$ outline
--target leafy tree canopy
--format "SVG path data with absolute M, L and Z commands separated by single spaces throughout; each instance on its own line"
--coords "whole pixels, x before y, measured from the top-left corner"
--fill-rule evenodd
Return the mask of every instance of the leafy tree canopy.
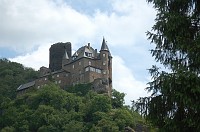
M 0 59 L 0 93 L 1 93 L 0 98 L 1 101 L 3 97 L 7 97 L 12 99 L 15 98 L 16 94 L 16 88 L 22 84 L 33 80 L 37 78 L 38 76 L 38 72 L 35 71 L 31 68 L 24 67 L 23 65 L 15 62 L 12 62 L 6 59 Z
M 0 131 L 4 132 L 11 131 L 21 132 L 22 131 L 50 131 L 54 132 L 67 131 L 71 132 L 78 131 L 76 132 L 95 131 L 123 131 L 127 128 L 132 128 L 136 129 L 138 124 L 144 125 L 145 123 L 138 113 L 124 106 L 124 93 L 120 93 L 114 89 L 111 97 L 105 94 L 98 94 L 91 90 L 91 84 L 80 84 L 69 88 L 65 90 L 61 89 L 56 85 L 52 83 L 39 89 L 28 91 L 24 94 L 16 97 L 16 88 L 21 84 L 34 80 L 38 76 L 37 72 L 30 68 L 27 68 L 20 64 L 10 61 L 6 59 L 0 59 L 0 92 L 2 93 L 0 96 Z
M 81 131 L 79 132 L 86 131 L 124 131 L 125 127 L 135 128 L 138 122 L 134 117 L 139 117 L 140 121 L 142 119 L 137 112 L 132 111 L 126 107 L 122 106 L 119 109 L 112 105 L 113 104 L 111 99 L 109 96 L 102 94 L 98 94 L 92 91 L 88 91 L 86 95 L 84 96 L 78 94 L 73 92 L 71 93 L 61 89 L 54 84 L 51 84 L 34 91 L 31 91 L 25 94 L 18 96 L 13 100 L 7 100 L 6 104 L 1 103 L 1 110 L 2 112 L 0 118 L 0 127 L 2 131 Z

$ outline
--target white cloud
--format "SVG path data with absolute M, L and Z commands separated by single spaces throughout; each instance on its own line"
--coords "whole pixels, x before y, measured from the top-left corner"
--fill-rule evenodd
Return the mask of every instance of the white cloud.
M 113 12 L 109 15 L 101 12 L 97 12 L 94 16 L 94 21 L 95 25 L 97 25 L 96 29 L 98 34 L 105 34 L 110 40 L 112 42 L 111 45 L 116 46 L 134 46 L 136 42 L 136 40 L 142 39 L 146 39 L 146 34 L 144 33 L 148 30 L 150 30 L 154 20 L 155 12 L 150 6 L 151 5 L 147 5 L 146 1 L 130 0 L 120 1 L 122 0 L 113 0 L 113 7 L 115 10 L 115 12 Z
M 124 92 L 126 94 L 125 99 L 126 104 L 131 105 L 131 100 L 136 100 L 140 98 L 138 97 L 144 97 L 148 95 L 149 95 L 145 89 L 147 86 L 146 87 L 146 82 L 142 82 L 135 79 L 134 75 L 131 70 L 127 67 L 128 65 L 123 60 L 123 59 L 118 56 L 114 56 L 113 59 L 113 88 L 121 92 Z
M 0 31 L 0 45 L 5 47 L 9 45 L 13 48 L 19 51 L 26 51 L 38 45 L 42 45 L 43 43 L 59 41 L 64 41 L 68 40 L 76 42 L 82 37 L 92 36 L 94 30 L 94 26 L 88 18 L 88 17 L 77 12 L 73 9 L 62 2 L 56 3 L 51 2 L 53 1 L 45 0 L 38 1 L 32 0 L 19 0 L 15 1 L 11 0 L 0 1 L 0 14 L 1 18 Z
M 49 63 L 48 60 L 49 62 L 49 46 L 51 46 L 47 44 L 42 46 L 41 46 L 35 51 L 31 53 L 27 53 L 26 55 L 18 56 L 14 58 L 11 58 L 8 60 L 20 63 L 27 67 L 31 67 L 35 69 L 35 70 L 39 70 L 39 68 L 43 66 L 48 67 Z
M 105 14 L 101 12 L 96 12 L 93 17 L 82 14 L 78 12 L 68 5 L 61 0 L 56 2 L 55 1 L 45 0 L 36 1 L 34 0 L 19 0 L 15 1 L 11 0 L 6 0 L 0 1 L 0 14 L 1 18 L 0 31 L 0 46 L 11 46 L 18 51 L 29 51 L 36 46 L 51 42 L 62 41 L 71 41 L 75 43 L 79 43 L 81 39 L 91 39 L 95 37 L 101 37 L 104 35 L 108 38 L 112 45 L 118 45 L 116 46 L 124 45 L 129 46 L 134 45 L 136 39 L 143 37 L 145 37 L 145 33 L 150 27 L 152 25 L 153 19 L 148 19 L 153 16 L 155 12 L 150 8 L 152 7 L 146 5 L 145 1 L 139 2 L 136 0 L 129 0 L 121 1 L 119 0 L 113 1 L 113 8 L 117 11 L 110 14 Z

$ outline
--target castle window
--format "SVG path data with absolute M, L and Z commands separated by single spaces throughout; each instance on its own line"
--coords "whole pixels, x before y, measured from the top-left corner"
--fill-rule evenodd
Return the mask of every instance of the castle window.
M 59 80 L 58 82 L 60 85 L 61 81 L 61 80 Z
M 106 74 L 106 71 L 103 71 L 103 74 Z
M 101 70 L 100 69 L 96 69 L 97 74 L 98 73 L 101 73 Z
M 80 69 L 79 74 L 81 74 L 82 73 Z
M 81 65 L 81 61 L 79 61 L 79 65 Z
M 89 61 L 89 65 L 91 65 L 91 61 Z
M 41 86 L 36 87 L 39 89 L 40 87 Z
M 68 73 L 64 76 L 68 77 Z
M 85 56 L 90 57 L 92 57 L 92 53 L 85 52 Z
M 73 70 L 75 67 L 73 64 L 72 66 Z
M 95 72 L 95 68 L 91 67 L 90 66 L 90 71 L 91 71 Z
M 57 77 L 59 77 L 59 74 L 57 74 Z
M 46 80 L 47 80 L 47 78 L 43 79 Z
M 103 57 L 106 57 L 105 53 L 103 53 Z
M 89 67 L 86 67 L 85 70 L 86 72 L 89 71 Z
M 92 53 L 88 53 L 88 57 L 92 57 Z
M 106 62 L 103 62 L 103 65 L 106 65 Z

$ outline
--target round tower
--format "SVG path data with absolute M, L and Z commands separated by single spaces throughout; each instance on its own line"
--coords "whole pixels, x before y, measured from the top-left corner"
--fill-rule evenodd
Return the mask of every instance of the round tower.
M 112 88 L 112 58 L 111 54 L 107 45 L 107 43 L 103 37 L 103 40 L 100 52 L 101 63 L 103 64 L 101 64 L 102 70 L 102 74 L 103 78 L 107 80 L 109 85 L 110 91 L 108 92 L 111 92 Z

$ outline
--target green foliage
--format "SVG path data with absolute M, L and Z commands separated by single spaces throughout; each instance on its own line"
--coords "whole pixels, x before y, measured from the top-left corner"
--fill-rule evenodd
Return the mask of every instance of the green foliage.
M 2 131 L 67 131 L 71 132 L 78 131 L 114 131 L 112 132 L 123 131 L 128 126 L 132 128 L 136 126 L 136 122 L 134 120 L 134 116 L 133 112 L 125 107 L 118 108 L 112 109 L 112 105 L 111 98 L 108 96 L 90 91 L 84 96 L 79 96 L 75 93 L 70 93 L 61 89 L 54 84 L 50 84 L 39 89 L 35 91 L 30 92 L 20 96 L 13 100 L 5 100 L 6 104 L 2 104 L 2 117 L 0 117 L 1 121 L 2 121 L 1 128 Z
M 154 0 L 147 0 L 153 4 L 157 11 L 157 16 L 155 25 L 153 27 L 153 32 L 147 32 L 147 34 L 152 43 L 155 43 L 155 49 L 151 50 L 152 56 L 159 62 L 169 69 L 170 72 L 162 71 L 154 65 L 149 71 L 152 77 L 153 82 L 149 82 L 149 86 L 147 90 L 152 92 L 152 96 L 139 99 L 136 104 L 140 107 L 140 112 L 155 125 L 160 128 L 161 131 L 200 131 L 200 76 L 199 78 L 200 70 L 200 51 L 199 53 L 200 45 L 200 8 L 200 4 L 199 0 L 166 0 L 162 1 Z
M 11 131 L 9 132 L 33 131 L 37 131 L 41 132 L 46 131 L 58 132 L 63 131 L 73 132 L 98 131 L 109 131 L 113 132 L 124 131 L 126 127 L 130 127 L 135 128 L 138 122 L 135 115 L 137 113 L 133 111 L 122 105 L 124 104 L 124 98 L 125 94 L 117 91 L 113 89 L 113 95 L 110 97 L 104 94 L 98 94 L 91 90 L 91 84 L 83 84 L 77 85 L 73 87 L 68 88 L 66 91 L 61 89 L 56 85 L 52 83 L 43 87 L 39 89 L 35 89 L 24 94 L 16 97 L 16 89 L 20 84 L 25 83 L 37 78 L 38 74 L 33 69 L 24 67 L 20 64 L 9 61 L 3 58 L 0 62 L 0 92 L 2 93 L 0 96 L 0 131 L 4 132 Z
M 66 123 L 63 127 L 63 130 L 69 132 L 81 132 L 85 130 L 84 123 L 83 122 L 75 121 L 77 120 L 74 120 L 70 121 L 67 125 Z
M 123 93 L 121 93 L 117 91 L 114 89 L 112 91 L 112 98 L 111 99 L 113 108 L 122 108 L 125 102 L 124 100 L 125 94 Z
M 89 83 L 87 84 L 78 84 L 74 86 L 72 86 L 66 89 L 66 91 L 70 92 L 71 93 L 75 93 L 80 96 L 85 96 L 91 89 L 91 84 Z
M 35 71 L 33 69 L 24 67 L 23 65 L 15 62 L 12 62 L 6 59 L 0 59 L 0 93 L 1 93 L 0 97 L 0 101 L 1 103 L 1 98 L 6 97 L 13 99 L 15 98 L 16 94 L 16 88 L 22 84 L 33 80 L 37 78 L 39 74 Z

